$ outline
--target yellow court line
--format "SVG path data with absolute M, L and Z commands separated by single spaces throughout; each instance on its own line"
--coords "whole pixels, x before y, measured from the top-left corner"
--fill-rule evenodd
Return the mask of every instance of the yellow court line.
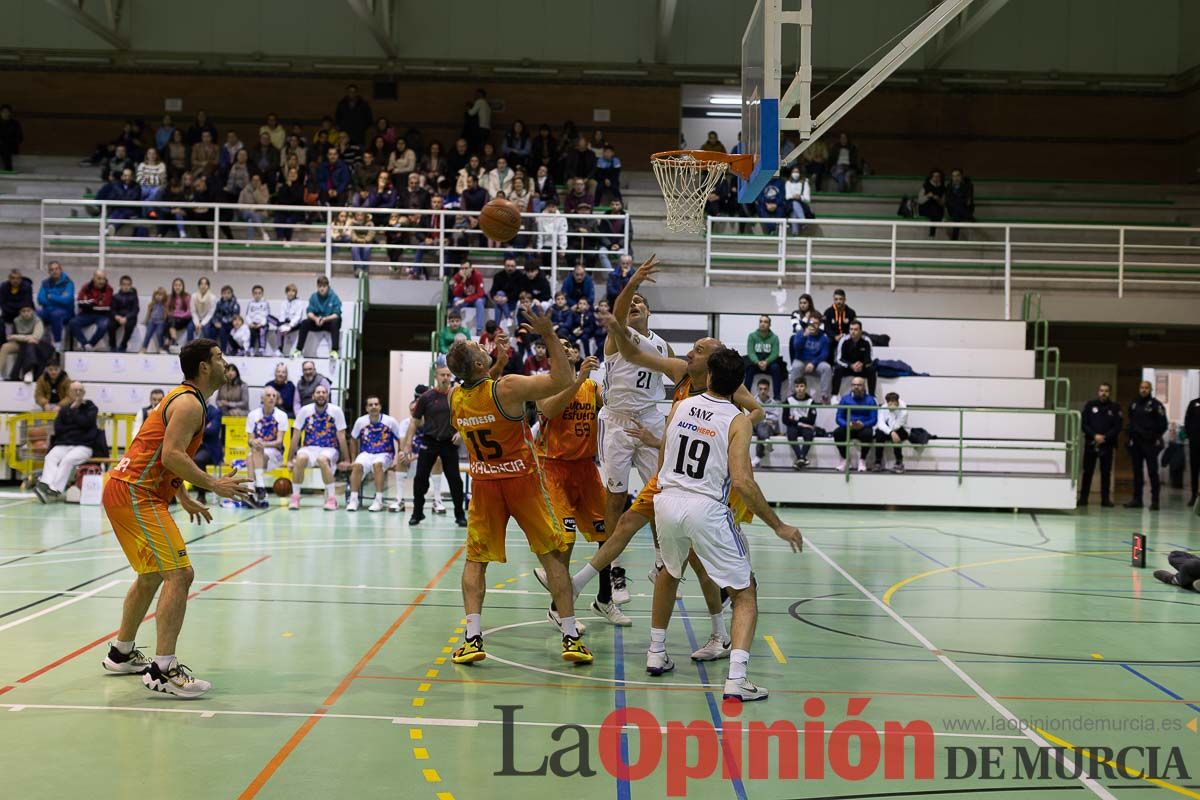
M 424 692 L 429 690 L 432 684 L 426 683 L 422 683 L 418 685 L 417 691 Z
M 418 760 L 428 760 L 429 756 L 427 749 L 423 747 L 414 747 L 413 752 L 414 758 Z
M 434 663 L 437 665 L 441 665 L 445 664 L 446 659 L 443 657 L 438 657 L 434 659 Z
M 455 800 L 454 794 L 447 792 L 440 792 L 436 794 L 437 800 Z
M 787 660 L 781 650 L 778 646 L 773 636 L 769 635 L 764 635 L 763 638 L 779 663 L 786 664 Z
M 435 678 L 439 676 L 439 671 L 435 669 L 430 669 L 426 671 L 425 677 L 430 678 Z
M 1067 556 L 1100 555 L 1124 554 L 1125 551 L 1108 550 L 1104 551 L 1058 552 L 953 565 L 935 569 L 913 575 L 894 584 L 886 590 L 882 597 L 884 603 L 890 605 L 892 596 L 900 589 L 914 582 L 933 576 L 965 569 L 1035 560 L 1039 560 Z
M 1099 758 L 1084 748 L 1078 748 L 1070 743 L 1034 726 L 1034 730 L 1044 738 L 1052 743 L 1078 753 L 1092 760 L 1121 771 L 1130 777 L 1139 778 L 1159 787 L 1178 793 L 1186 797 L 1200 799 L 1200 794 L 1185 788 L 1161 779 L 1146 776 L 1139 771 L 1125 766 L 1113 760 Z
M 418 728 L 413 728 L 409 730 L 410 735 L 410 739 L 415 740 L 423 740 L 423 733 L 422 729 Z
M 433 769 L 424 769 L 422 772 L 424 777 L 428 782 L 437 783 L 441 781 L 441 777 L 437 771 Z
M 425 697 L 417 697 L 412 700 L 412 707 L 420 707 L 424 706 L 425 702 Z
M 443 653 L 448 654 L 453 652 L 453 648 L 446 646 L 448 647 L 443 647 L 441 651 Z

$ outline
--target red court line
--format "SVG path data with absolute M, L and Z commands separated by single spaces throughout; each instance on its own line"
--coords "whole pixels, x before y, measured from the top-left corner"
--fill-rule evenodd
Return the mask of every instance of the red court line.
M 27 683 L 47 672 L 75 658 L 93 648 L 110 640 L 117 635 L 118 630 L 113 630 L 64 656 L 18 679 L 17 683 Z M 189 600 L 241 574 L 271 557 L 270 555 L 264 555 L 237 570 L 228 574 L 188 595 Z M 152 612 L 143 618 L 143 623 L 152 619 L 156 616 L 156 612 Z M 13 687 L 5 687 L 0 694 L 7 690 Z
M 466 550 L 460 546 L 426 585 L 419 595 L 410 602 L 402 613 L 367 651 L 324 701 L 323 705 L 313 712 L 262 769 L 239 796 L 239 800 L 248 800 L 257 794 L 309 733 L 318 721 L 339 698 L 400 627 L 427 597 L 429 593 L 449 570 L 454 563 Z

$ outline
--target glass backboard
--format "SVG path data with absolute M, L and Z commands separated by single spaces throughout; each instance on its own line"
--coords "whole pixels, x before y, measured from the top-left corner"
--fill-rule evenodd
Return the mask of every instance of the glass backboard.
M 781 0 L 757 0 L 742 39 L 741 87 L 742 91 L 741 124 L 741 152 L 755 156 L 754 168 L 748 180 L 739 180 L 738 200 L 744 203 L 753 202 L 771 178 L 777 173 L 779 164 L 779 104 L 780 82 L 779 48 Z

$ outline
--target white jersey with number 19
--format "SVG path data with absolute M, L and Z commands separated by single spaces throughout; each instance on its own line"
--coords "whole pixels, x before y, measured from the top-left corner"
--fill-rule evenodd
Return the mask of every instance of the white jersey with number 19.
M 731 426 L 734 419 L 743 413 L 731 402 L 706 393 L 679 401 L 667 430 L 662 465 L 657 478 L 663 492 L 684 491 L 697 494 L 721 503 L 727 503 L 731 486 L 729 474 L 728 454 Z
M 655 408 L 655 404 L 666 399 L 662 374 L 637 366 L 621 356 L 618 352 L 606 358 L 603 390 L 605 408 L 624 415 L 638 417 Z M 666 341 L 650 330 L 645 337 L 630 328 L 628 332 L 632 342 L 643 351 L 667 357 L 669 350 Z

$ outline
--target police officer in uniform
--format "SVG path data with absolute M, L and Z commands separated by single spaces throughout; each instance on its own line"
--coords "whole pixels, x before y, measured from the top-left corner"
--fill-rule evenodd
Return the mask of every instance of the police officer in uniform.
M 1142 508 L 1145 477 L 1145 471 L 1149 472 L 1151 491 L 1150 510 L 1158 510 L 1161 487 L 1158 466 L 1158 455 L 1163 447 L 1163 437 L 1168 428 L 1166 408 L 1151 393 L 1152 387 L 1148 381 L 1142 381 L 1139 386 L 1139 396 L 1129 404 L 1128 445 L 1134 472 L 1133 498 L 1124 508 Z
M 1200 484 L 1200 397 L 1189 402 L 1185 413 L 1184 426 L 1188 441 L 1191 476 L 1191 494 L 1189 505 L 1195 507 L 1198 496 L 1198 484 Z
M 1087 506 L 1093 475 L 1098 461 L 1100 466 L 1100 491 L 1102 507 L 1113 507 L 1110 497 L 1111 473 L 1114 452 L 1122 426 L 1122 416 L 1118 405 L 1111 400 L 1111 383 L 1100 383 L 1096 398 L 1085 404 L 1082 411 L 1083 453 L 1083 469 L 1078 506 Z

